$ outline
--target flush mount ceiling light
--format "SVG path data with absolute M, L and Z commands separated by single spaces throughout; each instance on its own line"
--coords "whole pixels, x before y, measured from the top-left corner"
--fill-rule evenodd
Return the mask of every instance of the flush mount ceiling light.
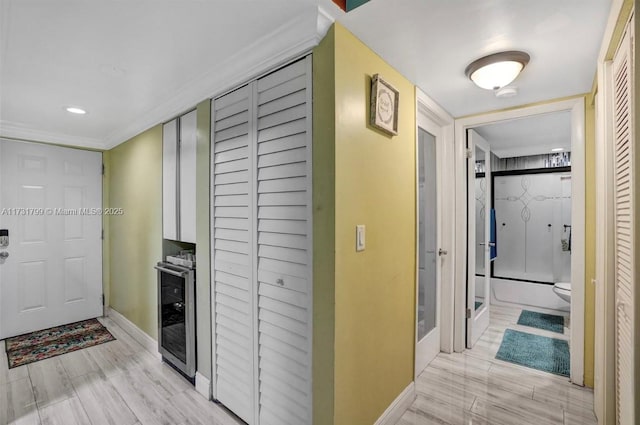
M 68 112 L 81 115 L 86 114 L 86 111 L 80 108 L 76 107 L 65 107 L 65 110 Z
M 527 53 L 519 51 L 507 51 L 486 56 L 476 60 L 465 68 L 465 75 L 473 81 L 478 86 L 484 89 L 491 90 L 497 90 L 507 85 L 512 82 L 529 62 L 530 57 Z
M 564 148 L 558 147 L 560 148 L 554 148 L 550 150 L 553 152 L 559 152 L 564 151 Z

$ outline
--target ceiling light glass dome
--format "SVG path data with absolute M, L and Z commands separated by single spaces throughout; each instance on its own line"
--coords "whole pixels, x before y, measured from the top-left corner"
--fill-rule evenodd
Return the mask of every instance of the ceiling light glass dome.
M 481 58 L 473 62 L 466 68 L 465 73 L 475 84 L 484 89 L 491 90 L 497 90 L 511 83 L 517 77 L 527 64 L 530 58 L 528 54 L 520 51 L 508 51 L 494 54 Z

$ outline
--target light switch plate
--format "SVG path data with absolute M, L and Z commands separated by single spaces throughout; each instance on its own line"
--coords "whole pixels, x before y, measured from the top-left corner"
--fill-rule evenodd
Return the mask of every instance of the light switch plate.
M 366 250 L 365 249 L 365 225 L 357 225 L 356 228 L 356 250 L 357 252 Z

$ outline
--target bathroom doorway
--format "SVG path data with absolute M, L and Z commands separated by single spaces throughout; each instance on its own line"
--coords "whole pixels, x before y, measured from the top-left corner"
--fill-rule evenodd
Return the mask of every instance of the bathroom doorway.
M 456 257 L 468 265 L 456 281 L 456 316 L 454 349 L 458 351 L 476 346 L 499 359 L 508 340 L 518 341 L 522 339 L 543 337 L 566 342 L 566 365 L 563 373 L 579 386 L 583 384 L 584 326 L 584 102 L 581 98 L 469 118 L 456 121 L 456 140 L 460 163 L 457 179 L 458 199 L 468 205 L 466 211 L 457 212 L 457 228 L 467 228 L 456 240 Z M 538 330 L 539 318 L 546 320 L 552 315 L 558 335 Z M 486 141 L 487 148 L 477 151 L 473 138 Z

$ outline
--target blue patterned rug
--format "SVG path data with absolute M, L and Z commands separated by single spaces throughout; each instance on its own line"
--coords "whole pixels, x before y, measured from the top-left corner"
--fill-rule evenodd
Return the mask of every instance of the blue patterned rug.
M 502 343 L 496 355 L 497 359 L 517 364 L 539 370 L 559 375 L 568 377 L 570 372 L 570 355 L 568 341 L 536 335 L 510 329 L 506 329 Z
M 517 324 L 550 331 L 562 334 L 564 333 L 564 317 L 556 315 L 535 312 L 527 310 L 523 310 L 518 320 Z

